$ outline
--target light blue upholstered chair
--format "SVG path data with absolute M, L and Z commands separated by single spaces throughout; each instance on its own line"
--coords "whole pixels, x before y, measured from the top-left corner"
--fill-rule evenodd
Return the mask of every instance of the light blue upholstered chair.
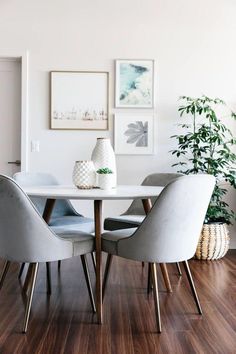
M 95 244 L 93 235 L 83 231 L 69 231 L 63 234 L 62 229 L 58 235 L 46 224 L 32 202 L 16 182 L 12 179 L 6 176 L 0 175 L 0 257 L 6 261 L 0 278 L 0 290 L 11 262 L 26 262 L 32 264 L 32 273 L 30 281 L 30 290 L 28 298 L 24 322 L 23 331 L 25 333 L 27 329 L 33 295 L 37 274 L 39 263 L 56 261 L 71 258 L 75 256 L 81 256 L 90 298 L 93 310 L 95 311 L 95 306 L 86 259 L 85 255 L 94 251 Z
M 188 260 L 194 256 L 198 242 L 205 216 L 215 184 L 215 177 L 208 175 L 191 175 L 181 177 L 168 184 L 164 189 L 157 199 L 149 213 L 139 227 L 102 233 L 102 250 L 110 255 L 114 255 L 133 260 L 147 262 L 151 265 L 152 280 L 154 288 L 154 296 L 156 312 L 156 316 L 158 332 L 161 332 L 161 326 L 157 279 L 156 263 L 166 263 L 183 262 L 199 313 L 202 314 L 201 308 L 188 263 Z
M 55 203 L 49 223 L 49 226 L 52 227 L 55 232 L 68 232 L 69 230 L 73 230 L 84 231 L 90 233 L 94 232 L 94 223 L 93 219 L 85 217 L 78 213 L 74 208 L 69 200 L 57 200 Z M 21 187 L 26 187 L 44 185 L 46 186 L 57 185 L 59 184 L 56 178 L 50 174 L 44 173 L 37 173 L 19 172 L 14 175 L 13 178 Z M 46 198 L 34 197 L 31 199 L 34 204 L 41 215 L 42 215 L 45 207 L 46 202 Z M 50 268 L 50 264 L 47 264 L 47 281 L 48 293 L 51 294 Z M 20 268 L 19 277 L 20 278 L 23 272 L 25 264 L 23 263 Z M 92 253 L 92 260 L 95 267 L 95 259 Z M 58 261 L 58 269 L 61 265 L 61 261 Z
M 93 219 L 85 217 L 78 213 L 74 208 L 69 200 L 57 200 L 53 209 L 49 224 L 49 226 L 53 227 L 64 228 L 73 230 L 76 229 L 90 233 L 94 232 L 94 223 Z M 59 185 L 57 179 L 53 176 L 49 174 L 45 173 L 35 173 L 19 172 L 14 175 L 13 178 L 21 187 L 26 187 L 44 185 L 46 186 Z M 45 207 L 46 202 L 46 198 L 35 197 L 31 199 L 41 215 L 42 215 Z

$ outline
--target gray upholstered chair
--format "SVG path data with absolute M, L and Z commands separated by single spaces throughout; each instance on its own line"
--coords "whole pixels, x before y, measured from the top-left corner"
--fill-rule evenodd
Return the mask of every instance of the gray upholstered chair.
M 145 217 L 145 213 L 143 205 L 141 200 L 134 200 L 129 207 L 124 213 L 119 216 L 106 218 L 104 222 L 104 229 L 107 230 L 112 231 L 121 229 L 138 227 L 141 224 Z M 165 187 L 169 183 L 175 179 L 183 175 L 179 173 L 155 173 L 147 176 L 143 181 L 141 185 L 148 186 L 161 186 Z M 149 266 L 148 279 L 148 284 L 147 288 L 149 293 L 151 287 L 151 283 L 150 279 L 151 275 L 150 268 Z M 179 264 L 177 261 L 176 265 L 178 273 L 181 277 L 182 274 L 181 269 Z M 157 198 L 152 198 L 151 201 L 153 205 Z M 108 272 L 105 272 L 106 277 Z
M 84 231 L 69 231 L 63 234 L 62 229 L 58 235 L 51 229 L 47 225 L 31 201 L 17 183 L 12 179 L 6 176 L 0 175 L 0 257 L 6 261 L 0 278 L 0 288 L 1 288 L 8 269 L 11 262 L 30 263 L 32 267 L 32 273 L 30 281 L 30 289 L 27 304 L 23 328 L 24 334 L 27 330 L 29 316 L 39 263 L 45 262 L 49 262 L 66 259 L 76 256 L 80 256 L 82 261 L 89 293 L 91 304 L 95 312 L 95 306 L 88 270 L 87 263 L 85 255 L 94 251 L 95 244 L 93 235 Z
M 53 209 L 51 217 L 50 216 L 49 226 L 51 226 L 55 232 L 66 232 L 69 230 L 73 230 L 84 231 L 90 233 L 94 232 L 94 223 L 93 219 L 85 217 L 78 213 L 74 208 L 69 200 L 57 200 Z M 42 185 L 50 186 L 59 184 L 56 178 L 50 174 L 44 173 L 37 173 L 19 172 L 14 175 L 13 178 L 21 187 L 37 186 Z M 41 215 L 42 215 L 45 207 L 46 202 L 46 198 L 32 197 L 31 199 Z M 51 294 L 50 268 L 49 264 L 47 264 L 47 279 L 48 293 Z M 24 270 L 25 264 L 23 263 L 20 268 L 19 277 L 20 278 Z M 93 254 L 92 256 L 93 263 L 95 267 L 95 260 Z M 60 269 L 61 262 L 62 261 L 58 261 L 58 266 Z
M 104 222 L 104 229 L 111 231 L 121 229 L 137 227 L 141 224 L 145 217 L 145 213 L 143 205 L 141 200 L 134 200 L 129 207 L 124 213 L 119 216 L 111 217 L 106 218 Z M 160 186 L 165 187 L 168 183 L 183 175 L 176 173 L 155 173 L 147 176 L 143 181 L 141 185 L 146 186 Z M 151 198 L 152 204 L 154 204 L 156 198 Z
M 164 263 L 183 262 L 199 313 L 202 314 L 200 303 L 195 288 L 188 263 L 188 260 L 194 256 L 207 209 L 215 183 L 215 177 L 208 175 L 190 175 L 181 177 L 168 184 L 157 199 L 151 210 L 140 226 L 136 229 L 126 229 L 102 233 L 102 250 L 110 254 L 133 260 L 147 262 L 151 264 L 152 279 L 154 288 L 154 295 L 158 333 L 161 332 L 161 326 L 157 279 L 156 263 Z

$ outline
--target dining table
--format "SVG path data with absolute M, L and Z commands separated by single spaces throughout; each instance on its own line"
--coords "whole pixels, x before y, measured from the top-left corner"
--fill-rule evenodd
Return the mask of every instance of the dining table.
M 164 187 L 154 186 L 126 185 L 118 185 L 114 188 L 109 190 L 103 190 L 98 188 L 86 189 L 80 189 L 72 185 L 61 185 L 43 186 L 37 185 L 39 186 L 33 186 L 23 187 L 23 189 L 29 197 L 44 197 L 46 200 L 43 216 L 44 219 L 48 224 L 56 199 L 81 200 L 90 200 L 94 202 L 95 241 L 96 261 L 96 306 L 98 323 L 102 324 L 103 320 L 102 291 L 102 257 L 101 238 L 103 227 L 102 210 L 103 212 L 103 202 L 111 200 L 133 200 L 138 199 L 142 200 L 143 205 L 146 215 L 151 209 L 151 198 L 156 197 L 160 194 Z M 163 276 L 167 289 L 167 290 L 171 291 L 171 287 L 167 269 L 164 263 L 161 268 Z

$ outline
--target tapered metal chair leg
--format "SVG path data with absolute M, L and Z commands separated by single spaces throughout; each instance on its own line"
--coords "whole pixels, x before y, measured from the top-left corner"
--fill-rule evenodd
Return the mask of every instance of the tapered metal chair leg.
M 29 294 L 27 302 L 25 316 L 24 321 L 23 328 L 22 332 L 25 333 L 27 332 L 28 325 L 31 308 L 33 295 L 36 281 L 38 269 L 38 263 L 33 263 L 32 266 L 32 274 L 31 274 Z
M 84 272 L 86 282 L 88 291 L 91 304 L 93 312 L 95 313 L 96 311 L 96 307 L 94 299 L 94 297 L 92 289 L 90 277 L 89 272 L 87 260 L 86 255 L 81 255 L 81 260 Z
M 96 273 L 96 262 L 95 253 L 91 253 L 91 256 L 94 269 L 95 273 Z
M 176 264 L 176 265 L 178 272 L 179 276 L 182 276 L 182 272 L 180 266 L 180 265 L 177 261 Z
M 155 263 L 151 263 L 150 265 L 152 277 L 153 285 L 154 299 L 156 315 L 156 320 L 158 333 L 161 333 L 161 323 L 160 310 L 159 297 L 158 290 L 157 273 L 156 265 Z
M 5 261 L 1 275 L 0 280 L 0 289 L 2 288 L 6 275 L 10 266 L 10 261 Z
M 26 292 L 27 292 L 29 285 L 32 274 L 32 266 L 33 266 L 30 262 L 28 269 L 25 279 L 23 287 L 23 291 Z
M 188 262 L 189 261 L 185 261 L 183 262 L 185 270 L 187 275 L 188 281 L 190 285 L 193 296 L 199 313 L 200 314 L 202 315 L 202 310 L 198 296 L 196 290 L 192 276 Z
M 50 263 L 48 262 L 46 262 L 46 266 L 47 280 L 47 294 L 50 295 L 51 295 L 51 272 Z
M 24 270 L 25 264 L 26 263 L 22 263 L 20 269 L 18 276 L 18 279 L 20 279 Z
M 113 255 L 109 254 L 108 253 L 107 257 L 105 269 L 104 273 L 103 284 L 102 294 L 103 298 L 104 299 L 106 288 L 108 278 L 110 271 L 113 258 Z
M 59 260 L 58 263 L 58 271 L 60 271 L 61 267 L 61 260 Z

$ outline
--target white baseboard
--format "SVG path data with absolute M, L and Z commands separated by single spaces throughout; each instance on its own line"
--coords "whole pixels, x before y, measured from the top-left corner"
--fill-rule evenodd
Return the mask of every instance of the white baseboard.
M 230 245 L 230 247 L 228 248 L 232 249 L 236 249 L 236 241 L 235 240 L 231 240 Z

